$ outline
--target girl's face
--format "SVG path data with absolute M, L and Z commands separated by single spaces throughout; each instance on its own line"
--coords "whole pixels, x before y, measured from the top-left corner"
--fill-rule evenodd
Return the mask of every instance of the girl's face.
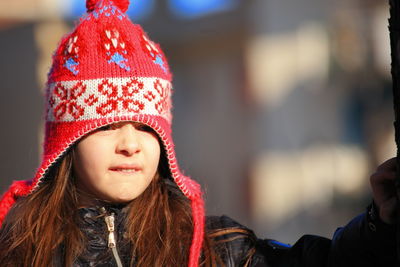
M 77 180 L 78 188 L 84 192 L 93 195 L 97 198 L 117 203 L 121 203 L 128 202 L 134 199 L 144 192 L 151 182 L 157 171 L 160 157 L 160 145 L 154 131 L 149 127 L 139 123 L 129 122 L 121 122 L 103 127 L 90 134 L 81 140 L 76 147 L 73 162 L 74 170 Z

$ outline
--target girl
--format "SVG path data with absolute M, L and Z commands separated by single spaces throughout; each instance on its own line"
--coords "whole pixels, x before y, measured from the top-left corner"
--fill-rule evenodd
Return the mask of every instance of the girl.
M 54 55 L 46 90 L 46 130 L 42 162 L 33 180 L 14 182 L 2 198 L 0 204 L 0 266 L 242 266 L 395 266 L 395 247 L 393 215 L 396 205 L 394 182 L 395 171 L 393 159 L 382 165 L 376 175 L 371 178 L 375 202 L 368 210 L 367 214 L 360 215 L 345 227 L 338 230 L 332 240 L 314 236 L 304 236 L 291 248 L 273 240 L 256 239 L 252 231 L 226 217 L 204 217 L 204 206 L 199 185 L 180 172 L 175 155 L 171 132 L 171 75 L 164 55 L 159 46 L 150 40 L 139 25 L 133 24 L 124 13 L 130 4 L 125 0 L 87 0 L 87 13 L 71 33 L 64 37 Z

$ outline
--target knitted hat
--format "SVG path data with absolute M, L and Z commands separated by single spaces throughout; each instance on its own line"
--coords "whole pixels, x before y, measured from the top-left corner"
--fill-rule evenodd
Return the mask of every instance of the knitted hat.
M 43 158 L 34 178 L 28 181 L 15 181 L 3 196 L 0 202 L 0 224 L 18 197 L 28 195 L 40 186 L 41 181 L 53 164 L 64 155 L 67 149 L 88 133 L 105 125 L 121 121 L 136 121 L 150 126 L 158 135 L 166 152 L 167 159 L 172 177 L 182 192 L 191 202 L 194 230 L 188 266 L 197 266 L 201 250 L 204 231 L 204 206 L 199 185 L 181 173 L 177 164 L 171 132 L 171 98 L 172 90 L 171 81 L 172 77 L 165 57 L 160 47 L 149 39 L 147 35 L 139 25 L 133 24 L 125 14 L 130 0 L 87 0 L 87 13 L 80 20 L 73 31 L 63 38 L 53 57 L 53 64 L 48 76 L 46 91 L 46 125 Z

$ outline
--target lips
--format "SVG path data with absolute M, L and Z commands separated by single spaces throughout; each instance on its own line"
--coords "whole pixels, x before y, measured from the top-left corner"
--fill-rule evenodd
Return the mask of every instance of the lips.
M 113 166 L 109 168 L 110 171 L 122 173 L 134 173 L 138 172 L 142 170 L 141 166 L 140 166 L 136 164 L 123 164 L 119 165 Z

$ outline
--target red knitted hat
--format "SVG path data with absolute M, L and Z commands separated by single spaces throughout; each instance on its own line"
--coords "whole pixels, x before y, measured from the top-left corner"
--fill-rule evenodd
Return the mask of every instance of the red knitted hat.
M 68 148 L 91 131 L 108 124 L 121 121 L 134 121 L 143 123 L 151 127 L 159 136 L 165 149 L 170 171 L 174 180 L 185 196 L 191 200 L 194 231 L 190 253 L 189 266 L 197 266 L 201 250 L 204 231 L 204 206 L 199 185 L 181 173 L 177 164 L 171 132 L 171 109 L 172 79 L 166 59 L 160 47 L 149 39 L 147 35 L 139 25 L 133 24 L 125 14 L 129 4 L 129 0 L 87 0 L 87 14 L 81 18 L 74 30 L 63 38 L 53 57 L 53 64 L 49 73 L 46 91 L 46 127 L 42 162 L 33 179 L 28 181 L 16 181 L 2 197 L 0 204 L 0 224 L 18 197 L 27 195 L 39 187 L 42 179 L 53 164 L 64 155 Z

